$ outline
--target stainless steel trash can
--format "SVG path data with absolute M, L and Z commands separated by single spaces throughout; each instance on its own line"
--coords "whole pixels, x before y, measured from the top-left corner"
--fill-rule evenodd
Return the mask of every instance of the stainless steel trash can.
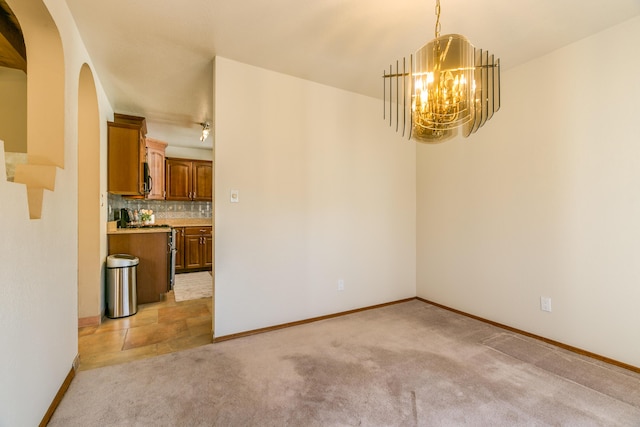
M 107 317 L 112 318 L 117 318 L 130 316 L 137 313 L 137 298 L 136 294 L 137 290 L 136 283 L 138 258 L 127 254 L 116 254 L 108 256 L 106 265 L 107 269 Z

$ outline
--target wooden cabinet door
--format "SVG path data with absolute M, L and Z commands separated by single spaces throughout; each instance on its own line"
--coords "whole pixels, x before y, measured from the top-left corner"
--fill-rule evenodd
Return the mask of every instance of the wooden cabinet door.
M 188 160 L 166 158 L 166 173 L 165 177 L 166 187 L 166 200 L 191 200 L 192 162 Z
M 185 260 L 184 258 L 185 269 L 196 269 L 201 267 L 202 263 L 201 238 L 200 234 L 194 235 L 185 234 L 184 242 Z
M 211 161 L 170 158 L 166 158 L 165 186 L 166 190 L 166 200 L 180 200 L 211 201 L 213 188 L 213 170 Z
M 151 189 L 147 195 L 147 199 L 158 200 L 163 200 L 165 197 L 165 149 L 167 145 L 166 143 L 150 138 L 146 138 L 146 156 L 151 178 Z
M 184 259 L 185 261 L 184 240 L 184 227 L 178 227 L 180 228 L 175 228 L 176 232 L 175 237 L 176 235 L 176 240 L 175 245 L 176 249 L 175 268 L 177 272 L 183 270 L 185 267 Z
M 184 238 L 182 243 L 184 250 L 184 259 L 182 272 L 204 270 L 210 270 L 212 266 L 213 242 L 211 226 L 200 227 L 192 226 L 190 227 L 184 227 Z
M 136 125 L 121 123 L 108 122 L 108 192 L 115 194 L 126 195 L 142 195 L 140 177 L 142 173 L 141 167 L 142 161 L 141 154 L 140 135 L 140 128 Z
M 203 266 L 211 268 L 213 264 L 213 238 L 212 234 L 208 234 L 203 237 L 203 244 L 204 242 L 203 249 L 204 253 L 203 254 Z
M 193 195 L 192 199 L 198 201 L 208 201 L 212 200 L 212 183 L 213 179 L 212 168 L 212 161 L 193 161 L 192 172 L 193 170 Z

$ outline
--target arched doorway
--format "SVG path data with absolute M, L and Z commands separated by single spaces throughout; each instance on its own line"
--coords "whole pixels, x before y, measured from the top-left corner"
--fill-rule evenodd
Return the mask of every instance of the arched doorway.
M 101 208 L 104 203 L 101 199 L 100 184 L 100 120 L 97 94 L 93 74 L 89 66 L 85 63 L 80 70 L 78 92 L 78 252 L 78 311 L 79 327 L 100 323 L 102 310 L 102 260 L 100 248 L 104 246 L 102 243 L 101 226 L 104 222 L 101 216 Z

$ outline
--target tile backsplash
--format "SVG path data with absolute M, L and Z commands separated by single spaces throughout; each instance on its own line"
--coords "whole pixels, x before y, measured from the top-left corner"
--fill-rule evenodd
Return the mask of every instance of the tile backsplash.
M 212 218 L 212 203 L 209 201 L 205 202 L 195 201 L 170 201 L 158 200 L 128 199 L 119 195 L 109 194 L 108 199 L 108 207 L 109 205 L 108 215 L 110 221 L 114 220 L 114 212 L 124 208 L 133 210 L 148 209 L 153 210 L 156 220 L 163 219 L 207 218 Z

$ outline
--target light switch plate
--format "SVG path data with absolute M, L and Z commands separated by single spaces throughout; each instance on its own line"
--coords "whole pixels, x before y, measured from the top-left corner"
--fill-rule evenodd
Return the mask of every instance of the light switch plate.
M 239 191 L 237 190 L 231 190 L 230 195 L 230 199 L 231 203 L 238 203 L 239 201 Z
M 552 311 L 551 298 L 549 297 L 542 297 L 541 296 L 540 301 L 541 310 L 546 312 L 550 312 Z

